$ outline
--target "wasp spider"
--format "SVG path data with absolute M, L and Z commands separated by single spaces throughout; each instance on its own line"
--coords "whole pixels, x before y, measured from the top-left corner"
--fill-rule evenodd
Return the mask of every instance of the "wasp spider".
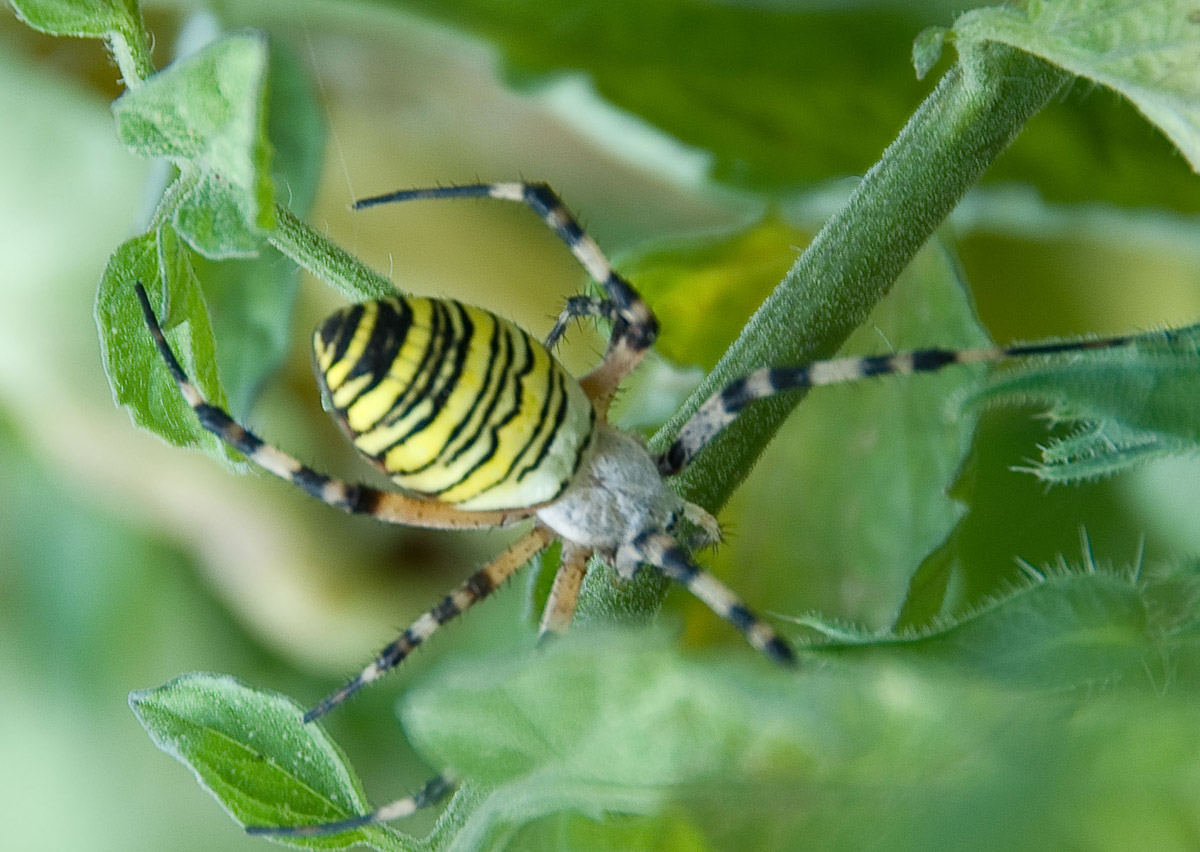
M 742 377 L 708 400 L 683 428 L 667 451 L 654 459 L 641 442 L 608 424 L 606 414 L 618 385 L 636 367 L 656 338 L 658 323 L 649 307 L 619 274 L 548 186 L 513 182 L 406 190 L 358 201 L 356 208 L 417 199 L 485 197 L 527 204 L 554 231 L 604 292 L 603 297 L 571 297 L 543 345 L 508 320 L 456 301 L 398 295 L 341 309 L 322 323 L 313 336 L 317 377 L 329 409 L 356 448 L 403 489 L 394 492 L 344 482 L 315 471 L 238 425 L 227 412 L 207 402 L 185 374 L 166 341 L 143 286 L 136 289 L 153 339 L 181 392 L 205 428 L 263 468 L 333 507 L 399 524 L 442 529 L 492 528 L 532 519 L 532 529 L 409 626 L 360 673 L 305 714 L 306 723 L 323 715 L 400 663 L 442 625 L 484 598 L 556 538 L 563 542 L 562 558 L 539 625 L 542 635 L 564 631 L 571 621 L 590 556 L 600 555 L 625 579 L 647 564 L 682 585 L 742 633 L 754 648 L 782 664 L 795 660 L 791 647 L 722 583 L 696 565 L 674 537 L 681 520 L 696 526 L 706 544 L 720 538 L 715 518 L 667 489 L 663 478 L 678 472 L 749 403 L 784 390 L 852 381 L 869 376 L 937 370 L 949 364 L 993 361 L 1008 357 L 1124 344 L 1130 338 L 962 351 L 935 350 L 876 357 L 836 359 L 793 368 L 766 368 Z M 613 327 L 602 362 L 580 380 L 570 376 L 550 352 L 572 319 L 603 316 Z M 445 794 L 452 784 L 440 775 L 415 794 L 360 817 L 316 826 L 250 827 L 251 832 L 284 835 L 326 834 L 405 816 Z

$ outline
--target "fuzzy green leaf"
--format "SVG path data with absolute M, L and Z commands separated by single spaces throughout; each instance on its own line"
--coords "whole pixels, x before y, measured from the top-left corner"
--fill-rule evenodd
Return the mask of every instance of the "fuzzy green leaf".
M 918 79 L 923 79 L 929 72 L 941 57 L 945 41 L 949 32 L 946 27 L 934 26 L 927 28 L 919 33 L 913 44 L 912 61 Z
M 140 29 L 141 16 L 138 0 L 11 0 L 18 16 L 30 26 L 44 32 L 59 36 L 91 37 L 104 38 L 112 32 L 133 32 Z
M 143 25 L 140 4 L 137 0 L 11 0 L 18 16 L 33 28 L 58 36 L 103 38 L 107 41 L 127 86 L 135 86 L 154 72 L 150 48 L 151 40 Z
M 1003 42 L 1039 56 L 1082 77 L 1106 85 L 1126 96 L 1181 150 L 1194 169 L 1200 171 L 1200 25 L 1194 1 L 1184 0 L 1028 0 L 1019 6 L 1000 6 L 970 11 L 958 19 L 954 27 L 962 51 L 985 41 Z
M 318 725 L 301 723 L 302 710 L 286 697 L 265 691 L 252 689 L 227 676 L 194 673 L 178 677 L 159 688 L 131 693 L 130 706 L 157 746 L 191 769 L 200 783 L 243 825 L 302 825 L 336 820 L 364 812 L 368 807 L 360 785 L 341 752 Z M 281 838 L 279 842 L 301 849 L 346 849 L 361 843 L 383 850 L 412 850 L 415 842 L 386 827 L 372 826 L 332 836 L 303 838 Z
M 273 189 L 270 177 L 271 148 L 267 139 L 264 95 L 268 49 L 263 35 L 243 33 L 229 36 L 153 76 L 145 84 L 119 98 L 113 105 L 119 137 L 132 151 L 146 157 L 167 157 L 181 170 L 179 185 L 168 195 L 174 226 L 200 254 L 213 258 L 253 255 L 274 222 Z
M 192 409 L 185 402 L 154 345 L 133 289 L 139 280 L 145 286 L 178 358 L 194 383 L 215 404 L 224 405 L 225 399 L 216 373 L 215 342 L 208 311 L 187 250 L 168 227 L 129 240 L 116 250 L 106 266 L 97 296 L 96 311 L 105 368 L 117 403 L 127 407 L 135 423 L 178 446 L 200 446 L 218 458 L 232 459 L 231 451 L 201 427 Z M 171 293 L 170 302 L 163 311 L 161 293 Z
M 907 660 L 924 664 L 953 666 L 967 676 L 992 678 L 1020 687 L 1043 687 L 1054 689 L 1101 683 L 1121 673 L 1135 671 L 1142 664 L 1154 635 L 1142 591 L 1126 577 L 1084 572 L 1052 575 L 962 618 L 951 626 L 932 630 L 913 639 L 863 636 L 848 642 L 836 641 L 818 647 L 821 654 L 842 659 L 901 655 Z
M 402 710 L 408 733 L 426 754 L 486 783 L 489 790 L 438 849 L 517 849 L 550 830 L 594 822 L 599 833 L 655 824 L 667 838 L 691 837 L 695 848 L 792 850 L 800 837 L 808 847 L 826 849 L 868 848 L 884 837 L 888 850 L 963 848 L 998 850 L 1086 847 L 1117 850 L 1139 830 L 1165 842 L 1153 848 L 1186 849 L 1190 831 L 1200 825 L 1200 807 L 1145 789 L 1187 789 L 1195 777 L 1200 749 L 1189 726 L 1200 722 L 1192 694 L 1195 674 L 1175 675 L 1169 691 L 1143 677 L 1115 680 L 1138 654 L 1153 662 L 1166 647 L 1135 618 L 1144 610 L 1137 587 L 1126 580 L 1083 575 L 1076 584 L 1049 587 L 1058 603 L 1019 595 L 1002 602 L 955 641 L 896 642 L 887 655 L 847 657 L 833 668 L 810 667 L 794 675 L 758 665 L 683 661 L 660 636 L 580 631 L 531 659 L 460 662 L 406 693 Z M 1126 821 L 1112 838 L 1101 829 L 1116 805 Z M 1083 690 L 1073 665 L 1083 654 L 1095 665 Z M 1103 619 L 1113 601 L 1125 601 L 1110 612 L 1130 614 L 1110 630 Z M 1163 819 L 1180 827 L 1179 837 L 1161 829 Z M 1095 765 L 1122 767 L 1120 772 L 1094 772 Z M 1054 610 L 1077 616 L 1059 623 Z M 1005 648 L 1015 637 L 1023 654 Z M 980 659 L 999 663 L 977 671 Z
M 1145 459 L 1200 449 L 1200 421 L 1195 402 L 1200 396 L 1200 325 L 1169 332 L 1145 335 L 1129 346 L 1043 358 L 995 373 L 986 385 L 967 399 L 968 405 L 1037 404 L 1050 406 L 1050 416 L 1056 421 L 1079 425 L 1078 432 L 1047 445 L 1042 462 L 1030 471 L 1050 482 L 1080 481 L 1110 475 Z

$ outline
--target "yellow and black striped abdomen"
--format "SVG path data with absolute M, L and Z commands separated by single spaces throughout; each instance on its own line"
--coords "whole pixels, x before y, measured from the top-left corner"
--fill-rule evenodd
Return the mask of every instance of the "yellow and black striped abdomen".
M 514 324 L 488 312 L 450 300 L 400 296 L 351 306 L 329 317 L 313 335 L 317 372 L 328 403 L 359 451 L 381 467 L 400 487 L 472 510 L 523 508 L 554 500 L 578 469 L 592 432 L 594 416 L 591 403 L 579 385 L 540 343 Z

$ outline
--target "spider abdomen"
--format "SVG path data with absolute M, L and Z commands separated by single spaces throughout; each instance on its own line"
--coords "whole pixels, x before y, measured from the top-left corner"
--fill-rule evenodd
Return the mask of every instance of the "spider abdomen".
M 514 324 L 487 311 L 450 300 L 398 296 L 348 307 L 329 317 L 315 332 L 313 342 L 318 378 L 328 406 L 357 448 L 402 488 L 471 510 L 531 507 L 555 499 L 575 474 L 593 431 L 593 405 L 579 385 L 540 343 Z

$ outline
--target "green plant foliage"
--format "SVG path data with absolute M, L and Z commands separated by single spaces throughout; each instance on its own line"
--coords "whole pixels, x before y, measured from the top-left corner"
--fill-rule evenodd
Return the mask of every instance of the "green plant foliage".
M 1137 791 L 1151 777 L 1170 787 L 1186 784 L 1194 769 L 1194 753 L 1140 752 L 1147 743 L 1167 743 L 1198 712 L 1185 697 L 1197 684 L 1176 684 L 1169 699 L 1156 696 L 1172 648 L 1186 647 L 1170 618 L 1154 618 L 1150 590 L 1119 577 L 1087 573 L 1056 578 L 1011 596 L 954 629 L 923 640 L 877 640 L 870 654 L 841 655 L 831 668 L 810 667 L 795 679 L 782 679 L 765 667 L 681 660 L 660 636 L 580 634 L 532 659 L 475 661 L 446 668 L 406 695 L 402 713 L 407 731 L 428 758 L 487 779 L 495 789 L 459 831 L 463 842 L 441 848 L 509 849 L 518 826 L 570 811 L 597 821 L 605 814 L 662 814 L 661 831 L 680 837 L 699 825 L 717 849 L 733 838 L 761 849 L 792 849 L 799 840 L 819 848 L 853 848 L 882 837 L 892 849 L 952 848 L 955 836 L 977 839 L 972 848 L 1037 849 L 1099 819 L 1121 795 L 1134 795 L 1140 809 L 1132 823 L 1147 831 L 1173 807 Z M 1122 841 L 1083 829 L 1095 849 L 1120 849 Z M 1117 777 L 1087 770 L 1092 759 L 1126 767 Z M 1060 804 L 1074 812 L 1070 828 L 1059 821 Z M 1139 718 L 1140 736 L 1128 737 L 1127 718 Z M 1096 692 L 1096 685 L 1116 682 L 1122 686 Z M 982 655 L 1001 664 L 979 666 Z M 986 837 L 1003 824 L 1003 837 Z
M 775 669 L 745 650 L 699 657 L 680 646 L 734 635 L 710 614 L 685 620 L 687 639 L 628 626 L 658 610 L 666 583 L 651 576 L 614 590 L 610 572 L 591 573 L 577 631 L 532 653 L 526 632 L 489 636 L 487 650 L 419 674 L 399 707 L 404 729 L 425 764 L 465 779 L 426 838 L 420 822 L 284 842 L 299 848 L 409 850 L 852 850 L 1193 849 L 1199 830 L 1200 565 L 1177 556 L 1107 571 L 1085 550 L 1085 565 L 984 584 L 955 541 L 984 496 L 971 489 L 970 448 L 980 407 L 1036 403 L 1076 431 L 1052 439 L 1035 473 L 1049 483 L 1104 477 L 1138 460 L 1196 451 L 1197 326 L 1125 347 L 1010 366 L 985 382 L 978 368 L 815 391 L 765 454 L 752 493 L 737 494 L 724 517 L 733 532 L 713 568 L 798 642 L 809 639 L 799 672 Z M 814 229 L 783 211 L 819 205 L 818 191 L 776 203 L 797 188 L 864 171 L 926 90 L 906 70 L 907 35 L 934 21 L 894 4 L 865 4 L 852 16 L 819 4 L 720 4 L 691 0 L 587 6 L 413 1 L 403 6 L 482 37 L 533 98 L 588 75 L 559 124 L 619 160 L 650 135 L 687 165 L 659 163 L 706 203 L 754 225 L 628 252 L 627 272 L 664 319 L 660 352 L 677 362 L 720 366 L 686 408 L 738 373 L 813 357 L 987 343 L 942 220 L 1033 115 L 1068 89 L 1068 71 L 1126 95 L 1195 166 L 1200 59 L 1194 14 L 1179 1 L 1059 0 L 967 12 L 953 28 L 927 28 L 911 50 L 920 77 L 936 68 L 947 34 L 960 54 L 898 139 L 795 263 Z M 320 106 L 298 65 L 258 31 L 230 34 L 154 73 L 136 3 L 13 0 L 21 18 L 50 33 L 107 38 L 129 90 L 112 106 L 119 137 L 137 155 L 170 162 L 173 171 L 150 222 L 111 255 L 95 303 L 103 357 L 117 402 L 142 426 L 179 445 L 197 445 L 229 462 L 232 454 L 200 427 L 155 353 L 131 286 L 141 280 L 183 365 L 208 399 L 243 413 L 286 342 L 296 268 L 307 269 L 349 300 L 392 293 L 392 284 L 302 221 L 322 164 Z M 129 696 L 138 721 L 243 825 L 298 825 L 338 819 L 371 807 L 340 747 L 289 700 L 218 675 L 194 674 Z M 1195 185 L 1174 148 L 1092 98 L 1000 165 L 1000 176 L 1026 175 L 1031 160 L 1050 173 L 1050 196 L 1162 203 L 1167 208 L 1197 210 Z M 735 490 L 796 396 L 757 405 L 677 483 L 685 495 L 715 508 Z M 26 510 L 13 523 L 23 553 L 59 531 Z M 1155 233 L 1191 246 L 1195 223 L 1167 212 Z M 322 31 L 305 14 L 337 16 L 334 5 L 301 4 L 309 48 Z M 358 13 L 381 33 L 400 19 L 380 4 Z M 1021 529 L 1003 529 L 1000 560 L 1019 555 Z M 70 439 L 44 428 L 45 445 L 76 450 Z M 639 118 L 612 133 L 611 107 Z M 535 603 L 545 598 L 548 570 L 531 579 Z M 1053 214 L 1074 225 L 1087 217 L 1067 206 Z M 111 562 L 118 547 L 88 530 Z M 24 406 L 53 413 L 50 394 Z M 69 560 L 69 547 L 46 546 L 51 559 Z M 151 572 L 158 548 L 135 556 Z
M 709 160 L 712 179 L 755 192 L 782 193 L 831 175 L 860 174 L 874 161 L 925 91 L 913 74 L 900 72 L 910 55 L 911 35 L 932 24 L 942 25 L 971 3 L 820 3 L 723 4 L 694 0 L 663 0 L 650 4 L 631 0 L 576 6 L 566 13 L 558 0 L 499 4 L 485 0 L 406 0 L 393 4 L 476 35 L 501 54 L 515 82 L 536 91 L 559 76 L 583 71 L 605 102 L 640 117 Z M 1027 131 L 1029 139 L 988 173 L 987 181 L 1037 179 L 1046 195 L 1062 202 L 1101 199 L 1124 204 L 1156 204 L 1189 211 L 1200 209 L 1194 196 L 1179 184 L 1188 177 L 1171 146 L 1148 141 L 1137 118 L 1115 111 L 1111 102 L 1093 98 L 1068 104 L 1069 120 L 1047 115 Z M 1186 24 L 1186 0 L 1167 3 L 1078 0 L 1048 3 L 1040 28 L 1049 30 L 1060 7 L 1073 18 L 1103 21 L 1109 9 L 1118 4 L 1127 19 L 1149 12 L 1175 27 Z M 1195 57 L 1176 56 L 1172 79 L 1194 92 Z M 934 38 L 918 51 L 918 71 L 935 63 Z M 1006 40 L 1001 30 L 980 28 L 976 38 Z M 795 49 L 798 44 L 822 45 L 822 50 Z M 904 31 L 904 40 L 883 36 Z
M 141 18 L 138 0 L 13 0 L 13 6 L 24 21 L 31 26 L 44 32 L 60 36 L 93 37 L 107 37 L 111 32 L 130 33 L 141 33 Z
M 778 215 L 770 214 L 764 220 L 724 237 L 686 240 L 672 245 L 653 245 L 622 261 L 621 268 L 662 316 L 673 319 L 661 329 L 655 351 L 680 364 L 697 364 L 711 369 L 754 311 L 793 265 L 799 249 L 811 239 L 812 234 L 792 225 Z
M 1200 424 L 1197 420 L 1196 400 L 1200 397 L 1199 351 L 1200 325 L 1139 338 L 1134 344 L 1081 356 L 1047 358 L 999 372 L 967 401 L 976 405 L 1047 405 L 1051 419 L 1078 427 L 1072 435 L 1053 439 L 1043 450 L 1041 463 L 1028 470 L 1050 483 L 1076 482 L 1110 475 L 1149 459 L 1195 452 L 1200 448 Z
M 200 445 L 216 457 L 230 459 L 232 451 L 201 427 L 167 371 L 148 333 L 140 333 L 146 325 L 132 285 L 141 281 L 155 301 L 158 291 L 172 294 L 164 312 L 160 309 L 161 321 L 182 364 L 208 399 L 225 400 L 217 375 L 214 336 L 201 288 L 190 263 L 190 253 L 171 229 L 166 227 L 127 241 L 111 257 L 103 275 L 97 298 L 96 316 L 101 338 L 102 353 L 116 402 L 127 407 L 135 422 L 179 446 Z
M 751 599 L 770 600 L 779 611 L 792 612 L 808 606 L 837 611 L 843 607 L 840 599 L 823 599 L 832 575 L 841 594 L 856 599 L 859 615 L 877 626 L 888 623 L 897 599 L 920 561 L 946 538 L 963 512 L 963 504 L 946 496 L 968 452 L 975 418 L 952 405 L 954 395 L 976 385 L 984 371 L 976 366 L 903 381 L 869 382 L 850 388 L 819 388 L 765 452 L 753 492 L 736 495 L 723 514 L 731 540 L 717 552 L 715 567 L 723 576 L 736 577 L 739 565 L 782 564 L 790 567 L 773 584 L 754 586 L 754 577 L 734 582 Z M 678 361 L 696 360 L 708 367 L 769 290 L 768 280 L 786 270 L 806 237 L 799 231 L 774 218 L 724 240 L 652 250 L 630 261 L 629 270 L 663 315 L 681 318 L 676 328 L 665 327 L 663 347 Z M 859 355 L 902 350 L 936 343 L 946 347 L 979 347 L 991 343 L 978 321 L 955 259 L 941 239 L 935 238 L 915 259 L 861 329 L 844 344 L 839 354 Z M 769 537 L 740 535 L 742 526 L 761 524 L 776 531 Z M 707 623 L 704 613 L 696 609 L 695 626 Z M 721 625 L 709 625 L 708 634 L 720 631 Z
M 272 373 L 282 360 L 289 341 L 292 308 L 299 282 L 299 269 L 270 245 L 261 245 L 256 257 L 212 261 L 198 256 L 192 259 L 212 312 L 215 337 L 222 342 L 217 352 L 220 377 L 229 397 L 231 412 L 248 412 L 264 378 Z M 273 150 L 271 179 L 274 185 L 288 188 L 288 203 L 301 216 L 312 204 L 323 163 L 324 145 L 323 118 L 308 75 L 297 57 L 285 45 L 273 44 L 269 61 L 266 101 L 270 106 L 267 118 L 267 134 Z
M 181 676 L 156 689 L 131 693 L 130 706 L 158 746 L 193 769 L 199 781 L 244 825 L 294 824 L 337 819 L 359 813 L 367 806 L 360 784 L 338 748 L 317 725 L 302 725 L 302 710 L 285 697 L 248 687 L 231 678 L 218 675 L 194 674 Z M 382 850 L 408 850 L 397 833 L 385 827 L 371 826 L 336 837 L 292 839 L 287 845 L 308 849 L 342 849 L 364 842 Z
M 801 621 L 829 637 L 829 643 L 818 646 L 819 654 L 843 661 L 866 659 L 916 660 L 922 664 L 951 666 L 963 676 L 979 675 L 1019 688 L 1056 690 L 1102 684 L 1117 677 L 1143 678 L 1148 652 L 1178 626 L 1165 614 L 1147 606 L 1146 592 L 1125 576 L 1071 571 L 1053 573 L 997 602 L 991 602 L 948 626 L 941 626 L 911 638 L 859 635 L 846 642 L 845 629 L 830 629 L 813 618 Z
M 1079 76 L 1106 85 L 1130 99 L 1149 120 L 1159 127 L 1185 156 L 1194 170 L 1200 170 L 1200 85 L 1197 72 L 1200 67 L 1200 25 L 1195 5 L 1187 0 L 1029 0 L 1016 6 L 991 7 L 966 13 L 953 25 L 961 50 L 983 41 L 1003 42 L 1042 57 Z
M 274 223 L 273 188 L 270 178 L 270 148 L 267 138 L 263 102 L 268 49 L 262 35 L 236 33 L 208 46 L 195 56 L 179 61 L 119 98 L 112 106 L 119 137 L 132 151 L 146 157 L 166 157 L 179 167 L 180 175 L 169 193 L 173 226 L 199 254 L 216 259 L 253 254 Z

